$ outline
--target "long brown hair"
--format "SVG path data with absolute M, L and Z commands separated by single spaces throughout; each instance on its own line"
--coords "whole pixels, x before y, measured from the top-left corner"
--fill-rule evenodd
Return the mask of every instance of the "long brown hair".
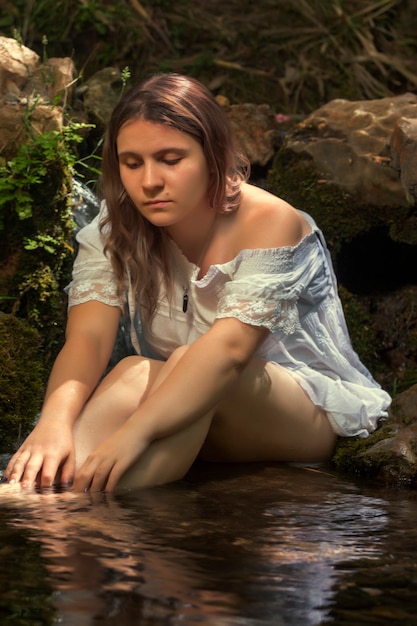
M 171 274 L 167 256 L 166 235 L 164 229 L 156 227 L 142 217 L 123 187 L 120 177 L 117 150 L 117 138 L 121 128 L 126 122 L 136 119 L 167 125 L 189 134 L 200 143 L 207 162 L 210 177 L 208 193 L 211 207 L 218 212 L 233 212 L 239 207 L 241 183 L 248 177 L 248 162 L 235 148 L 227 117 L 208 89 L 196 79 L 178 74 L 157 74 L 129 90 L 121 99 L 113 111 L 105 137 L 102 162 L 103 190 L 109 212 L 100 225 L 102 230 L 106 227 L 106 250 L 110 255 L 120 290 L 125 286 L 127 271 L 144 312 L 146 321 L 150 320 L 155 311 L 159 289 L 158 272 L 164 277 L 168 294 L 170 292 Z

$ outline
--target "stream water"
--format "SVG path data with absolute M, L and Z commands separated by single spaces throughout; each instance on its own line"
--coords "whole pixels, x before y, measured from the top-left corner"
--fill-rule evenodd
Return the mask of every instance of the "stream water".
M 17 486 L 0 485 L 0 625 L 29 626 L 54 624 L 67 626 L 108 625 L 180 626 L 284 626 L 417 624 L 417 495 L 415 491 L 389 489 L 341 478 L 324 469 L 273 464 L 240 466 L 197 465 L 182 482 L 123 495 L 24 492 Z

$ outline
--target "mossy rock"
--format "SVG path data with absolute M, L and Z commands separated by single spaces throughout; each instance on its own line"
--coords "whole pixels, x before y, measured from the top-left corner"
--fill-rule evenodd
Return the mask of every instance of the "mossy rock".
M 329 182 L 324 174 L 316 170 L 313 161 L 309 158 L 295 155 L 284 147 L 277 152 L 267 178 L 267 188 L 273 193 L 281 197 L 294 206 L 309 213 L 317 223 L 323 232 L 336 266 L 336 257 L 344 244 L 352 242 L 355 238 L 377 228 L 386 228 L 388 237 L 388 226 L 393 220 L 391 207 L 384 207 L 367 205 L 339 185 Z M 395 212 L 396 222 L 400 223 L 406 216 L 408 209 L 399 206 Z
M 417 481 L 417 384 L 395 397 L 389 411 L 388 419 L 381 420 L 381 425 L 376 431 L 365 438 L 356 437 L 339 439 L 332 462 L 333 466 L 340 472 L 349 475 L 381 482 L 387 485 L 416 487 Z
M 29 433 L 39 411 L 45 384 L 45 370 L 40 355 L 41 338 L 40 333 L 25 321 L 10 314 L 0 314 L 0 361 L 2 365 L 0 372 L 0 452 L 5 453 L 13 451 L 17 443 Z
M 57 133 L 46 133 L 34 139 L 28 138 L 28 142 L 21 147 L 14 161 L 0 171 L 0 182 L 6 190 L 9 178 L 15 182 L 10 196 L 0 207 L 0 289 L 3 311 L 27 320 L 31 325 L 39 330 L 43 339 L 42 349 L 48 366 L 53 362 L 63 342 L 66 316 L 66 297 L 62 289 L 69 282 L 74 254 L 71 244 L 74 228 L 72 198 L 73 162 L 76 158 L 72 152 L 71 141 L 74 136 L 78 136 L 75 131 L 68 131 L 68 138 L 64 131 Z M 28 199 L 27 215 L 22 216 L 16 208 L 20 185 L 24 188 L 21 194 Z M 21 173 L 24 163 L 31 172 L 30 181 L 24 186 L 24 179 Z
M 374 433 L 368 437 L 364 438 L 360 437 L 352 437 L 340 438 L 337 443 L 336 450 L 332 460 L 332 465 L 339 471 L 345 474 L 367 478 L 375 477 L 377 470 L 376 466 L 366 456 L 367 451 L 379 442 L 384 441 L 393 437 L 395 433 L 395 429 L 391 423 L 386 423 Z
M 372 317 L 367 309 L 357 296 L 351 293 L 339 283 L 338 290 L 342 305 L 352 344 L 364 365 L 372 372 L 374 376 L 384 375 L 386 368 L 380 357 L 378 350 L 382 349 L 379 338 L 374 328 Z

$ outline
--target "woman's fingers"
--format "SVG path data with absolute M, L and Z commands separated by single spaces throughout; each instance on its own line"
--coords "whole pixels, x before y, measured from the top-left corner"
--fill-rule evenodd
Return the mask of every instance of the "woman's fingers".
M 61 473 L 60 481 L 61 485 L 72 485 L 74 479 L 75 469 L 75 452 L 70 453 L 62 466 Z
M 4 473 L 4 475 L 8 480 L 9 483 L 19 482 L 24 470 L 26 464 L 29 457 L 29 455 L 25 453 L 15 453 L 10 460 Z
M 73 487 L 74 491 L 112 491 L 123 473 L 127 468 L 115 459 L 111 458 L 97 459 L 90 455 L 86 460 L 82 467 L 78 470 L 73 483 Z
M 94 491 L 101 491 L 105 489 L 108 477 L 112 467 L 108 460 L 99 461 L 92 455 L 90 455 L 78 471 L 74 479 L 73 488 L 76 491 L 85 491 L 89 490 Z
M 23 487 L 32 487 L 37 481 L 41 487 L 50 487 L 55 483 L 59 468 L 63 461 L 60 455 L 54 454 L 45 455 L 43 452 L 39 452 L 27 450 L 20 450 L 12 457 L 4 474 L 10 484 L 21 482 Z M 64 461 L 62 468 L 60 483 L 70 483 L 73 477 L 75 463 L 74 456 L 71 452 Z
M 32 454 L 28 451 L 18 451 L 12 458 L 6 470 L 5 475 L 8 479 L 9 483 L 21 482 L 23 487 L 28 487 L 34 484 L 42 464 L 42 456 L 38 454 Z
M 62 480 L 62 472 L 59 482 L 57 479 L 59 468 L 63 460 L 59 456 L 52 455 L 44 458 L 40 472 L 39 483 L 41 487 L 51 487 L 57 482 L 61 483 L 65 481 Z

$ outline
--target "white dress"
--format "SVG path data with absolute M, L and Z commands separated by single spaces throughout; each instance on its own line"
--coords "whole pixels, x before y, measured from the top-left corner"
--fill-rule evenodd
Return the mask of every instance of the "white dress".
M 198 280 L 199 268 L 188 261 L 174 242 L 170 243 L 174 277 L 173 297 L 170 304 L 165 297 L 160 299 L 151 328 L 144 329 L 140 322 L 140 311 L 136 311 L 135 298 L 127 278 L 126 293 L 118 297 L 115 279 L 110 261 L 103 253 L 103 243 L 98 227 L 100 215 L 78 233 L 79 251 L 74 264 L 72 281 L 68 287 L 69 307 L 92 299 L 118 307 L 129 316 L 132 343 L 136 352 L 167 358 L 176 347 L 191 343 L 210 328 L 215 319 L 233 317 L 252 325 L 266 327 L 270 332 L 255 355 L 283 367 L 292 374 L 314 403 L 325 410 L 335 432 L 342 436 L 366 435 L 375 430 L 379 418 L 386 416 L 391 398 L 379 385 L 360 361 L 350 342 L 330 257 L 322 234 L 310 216 L 303 214 L 313 229 L 296 246 L 267 249 L 243 250 L 230 262 L 211 266 L 205 276 Z M 183 312 L 184 288 L 188 289 L 188 310 Z

